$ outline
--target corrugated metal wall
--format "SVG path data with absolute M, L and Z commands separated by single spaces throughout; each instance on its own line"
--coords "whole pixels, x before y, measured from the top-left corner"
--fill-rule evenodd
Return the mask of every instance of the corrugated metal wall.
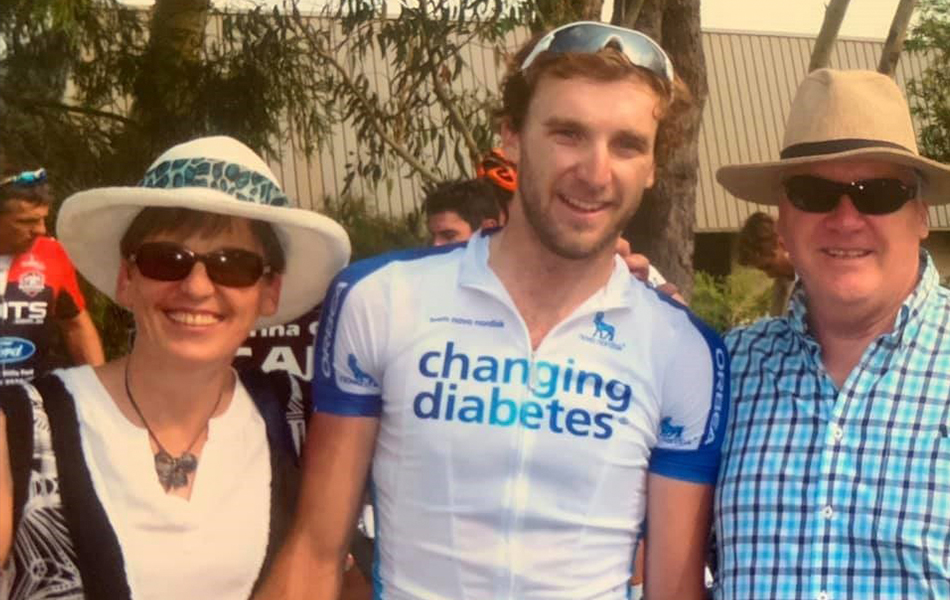
M 720 31 L 704 31 L 703 42 L 706 56 L 709 90 L 699 141 L 700 165 L 695 229 L 696 233 L 736 231 L 749 214 L 757 210 L 775 210 L 735 199 L 716 183 L 714 175 L 717 168 L 725 164 L 771 160 L 778 156 L 788 110 L 798 83 L 806 73 L 814 39 L 802 36 Z M 309 158 L 293 143 L 285 144 L 272 166 L 290 194 L 295 196 L 303 207 L 320 211 L 325 197 L 338 197 L 342 190 L 347 165 L 359 150 L 355 136 L 345 125 L 338 125 L 317 154 Z M 353 190 L 356 195 L 365 197 L 381 214 L 400 215 L 413 209 L 421 201 L 422 193 L 418 185 L 404 174 L 396 174 L 391 191 L 384 185 L 374 192 L 365 182 L 355 181 Z M 471 44 L 464 51 L 471 70 L 459 84 L 466 89 L 485 87 L 495 90 L 503 73 L 499 49 Z M 883 46 L 881 41 L 841 39 L 835 46 L 830 67 L 850 69 L 875 69 Z M 897 80 L 900 85 L 923 71 L 923 58 L 904 53 L 897 69 Z M 391 64 L 383 57 L 378 57 L 374 72 L 377 92 L 385 95 Z M 935 207 L 931 212 L 932 229 L 950 229 L 950 211 L 945 207 Z M 507 48 L 513 49 L 528 36 L 525 31 L 510 37 Z

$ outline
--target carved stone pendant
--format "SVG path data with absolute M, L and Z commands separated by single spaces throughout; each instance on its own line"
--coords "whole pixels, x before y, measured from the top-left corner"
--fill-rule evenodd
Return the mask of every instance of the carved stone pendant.
M 187 486 L 189 474 L 196 470 L 197 464 L 197 459 L 191 452 L 186 452 L 176 459 L 163 450 L 154 455 L 155 467 L 160 483 L 166 491 Z

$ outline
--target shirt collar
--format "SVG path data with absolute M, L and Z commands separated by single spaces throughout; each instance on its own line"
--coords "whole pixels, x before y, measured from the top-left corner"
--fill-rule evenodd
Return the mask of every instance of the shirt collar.
M 920 254 L 918 283 L 910 295 L 905 299 L 900 308 L 893 327 L 891 331 L 885 335 L 896 340 L 901 339 L 907 326 L 917 321 L 928 300 L 939 284 L 939 274 L 928 252 L 921 247 Z M 806 294 L 800 278 L 795 283 L 789 302 L 788 317 L 791 328 L 802 336 L 812 337 L 807 318 Z
M 499 294 L 504 288 L 500 281 L 488 265 L 490 250 L 490 239 L 499 229 L 493 229 L 486 231 L 479 231 L 469 239 L 465 247 L 459 274 L 459 282 L 462 287 L 470 287 Z M 644 285 L 631 275 L 627 266 L 619 256 L 615 256 L 613 270 L 607 284 L 594 294 L 594 298 L 587 301 L 595 300 L 598 309 L 609 309 L 634 306 L 635 285 Z M 502 295 L 507 297 L 507 291 Z

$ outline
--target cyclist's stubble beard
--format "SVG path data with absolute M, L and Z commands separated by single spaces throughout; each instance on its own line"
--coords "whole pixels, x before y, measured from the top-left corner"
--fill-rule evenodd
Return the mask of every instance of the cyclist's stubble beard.
M 561 201 L 553 197 L 554 192 L 546 192 L 536 181 L 528 153 L 523 152 L 519 160 L 518 194 L 525 220 L 541 245 L 557 256 L 570 260 L 585 260 L 599 255 L 608 248 L 612 249 L 629 221 L 635 213 L 642 197 L 618 209 L 614 207 L 613 219 L 605 225 L 600 235 L 589 241 L 576 234 L 567 224 L 559 221 L 553 213 L 551 204 Z M 547 193 L 551 193 L 549 202 L 545 205 L 544 198 Z

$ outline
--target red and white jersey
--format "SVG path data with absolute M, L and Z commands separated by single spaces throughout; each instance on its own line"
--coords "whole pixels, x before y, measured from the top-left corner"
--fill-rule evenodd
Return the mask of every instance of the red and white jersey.
M 85 308 L 84 299 L 79 289 L 75 271 L 62 246 L 52 237 L 39 237 L 27 251 L 13 257 L 4 281 L 0 282 L 0 384 L 6 385 L 30 380 L 48 369 L 48 353 L 54 337 L 57 320 L 73 318 Z

